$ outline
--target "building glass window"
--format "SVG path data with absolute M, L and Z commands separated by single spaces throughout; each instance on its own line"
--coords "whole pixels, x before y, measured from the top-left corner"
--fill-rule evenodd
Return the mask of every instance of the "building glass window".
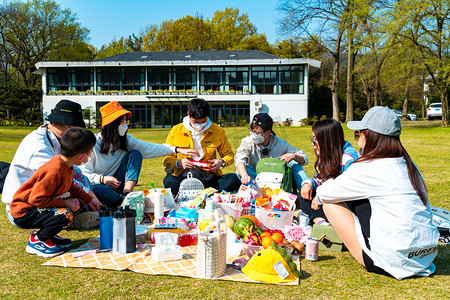
M 267 94 L 304 94 L 304 70 L 303 66 L 258 66 L 252 68 L 252 93 Z
M 120 90 L 144 90 L 145 88 L 145 73 L 144 68 L 124 68 L 122 71 L 122 89 Z
M 224 90 L 227 91 L 240 91 L 245 92 L 243 91 L 248 90 L 249 72 L 249 68 L 247 67 L 225 67 L 225 80 L 224 85 L 225 83 Z
M 148 90 L 169 90 L 170 88 L 170 68 L 158 67 L 154 67 L 156 68 L 149 68 L 148 71 Z
M 85 91 L 93 88 L 93 70 L 90 68 L 48 68 L 48 91 L 68 90 Z
M 204 67 L 200 68 L 200 90 L 202 91 L 206 91 L 210 90 L 219 92 L 224 90 L 223 89 L 223 67 Z
M 97 87 L 99 91 L 117 90 L 121 90 L 121 75 L 120 68 L 98 68 L 97 71 Z
M 173 68 L 172 76 L 173 88 L 175 90 L 196 90 L 197 73 L 195 67 L 177 67 Z

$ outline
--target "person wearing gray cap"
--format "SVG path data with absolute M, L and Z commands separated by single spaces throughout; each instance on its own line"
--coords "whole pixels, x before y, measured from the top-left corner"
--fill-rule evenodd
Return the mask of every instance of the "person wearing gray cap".
M 400 120 L 394 112 L 386 107 L 373 107 L 365 115 L 361 121 L 352 121 L 347 124 L 348 128 L 359 131 L 359 147 L 363 149 L 362 156 L 351 165 L 346 172 L 334 179 L 330 179 L 317 188 L 317 194 L 312 203 L 313 208 L 322 204 L 326 216 L 352 254 L 368 271 L 392 276 L 399 280 L 410 276 L 428 276 L 436 271 L 433 261 L 437 254 L 439 231 L 433 224 L 425 183 L 419 171 L 400 142 L 401 127 Z
M 60 154 L 60 141 L 63 134 L 71 127 L 86 127 L 83 118 L 81 105 L 69 100 L 61 100 L 56 105 L 47 118 L 48 123 L 41 126 L 27 135 L 22 141 L 17 150 L 11 163 L 5 182 L 2 194 L 2 200 L 6 205 L 7 217 L 12 224 L 16 225 L 10 213 L 10 204 L 16 191 L 29 179 L 39 167 L 47 162 L 54 156 Z M 75 227 L 89 228 L 97 226 L 99 221 L 98 217 L 98 213 L 93 212 L 79 213 L 74 223 Z M 75 183 L 86 191 L 94 199 L 98 200 L 94 193 L 80 181 L 75 180 Z

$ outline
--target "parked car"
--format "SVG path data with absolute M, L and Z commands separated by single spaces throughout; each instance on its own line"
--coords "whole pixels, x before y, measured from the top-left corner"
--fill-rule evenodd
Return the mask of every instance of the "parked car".
M 438 118 L 442 118 L 442 103 L 431 103 L 429 108 L 427 110 L 427 116 L 428 120 L 430 120 Z
M 417 116 L 414 114 L 409 114 L 408 112 L 407 117 L 407 119 L 412 121 L 416 121 L 417 120 Z M 402 111 L 398 110 L 392 110 L 400 117 L 398 118 L 402 118 Z

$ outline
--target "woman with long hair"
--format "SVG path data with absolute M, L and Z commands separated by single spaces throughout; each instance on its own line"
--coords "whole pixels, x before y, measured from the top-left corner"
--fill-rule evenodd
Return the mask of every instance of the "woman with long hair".
M 350 129 L 360 131 L 358 144 L 362 151 L 362 157 L 355 161 L 346 172 L 334 179 L 330 179 L 317 188 L 317 194 L 311 205 L 316 208 L 321 204 L 328 219 L 352 254 L 368 271 L 392 276 L 398 279 L 413 276 L 428 276 L 436 270 L 433 261 L 437 254 L 439 231 L 432 223 L 432 217 L 428 201 L 426 188 L 423 178 L 400 141 L 401 125 L 398 116 L 387 107 L 372 107 L 360 121 L 350 121 L 347 125 Z
M 300 205 L 302 211 L 309 215 L 311 223 L 322 225 L 329 225 L 322 208 L 315 210 L 311 208 L 311 201 L 315 195 L 317 187 L 330 178 L 335 178 L 347 170 L 350 165 L 359 157 L 358 153 L 350 143 L 344 139 L 344 133 L 341 124 L 337 121 L 333 119 L 326 119 L 316 122 L 312 127 L 312 133 L 311 140 L 316 156 L 315 169 L 317 173 L 315 176 L 303 181 L 301 190 Z
M 132 192 L 138 180 L 140 174 L 143 158 L 151 158 L 169 155 L 170 154 L 181 153 L 188 156 L 193 155 L 198 155 L 197 151 L 190 149 L 183 149 L 166 144 L 156 144 L 139 140 L 127 133 L 128 129 L 128 120 L 132 113 L 127 111 L 116 101 L 112 101 L 100 108 L 100 112 L 102 116 L 102 130 L 96 135 L 97 141 L 92 154 L 89 160 L 85 165 L 81 166 L 82 171 L 89 179 L 92 185 L 92 189 L 97 196 L 101 203 L 111 208 L 115 208 L 121 204 L 126 194 Z

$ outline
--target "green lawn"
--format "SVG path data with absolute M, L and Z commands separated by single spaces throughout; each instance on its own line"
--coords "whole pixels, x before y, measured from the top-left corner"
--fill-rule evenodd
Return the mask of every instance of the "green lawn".
M 29 231 L 13 227 L 6 218 L 4 204 L 0 203 L 0 233 L 1 237 L 0 250 L 0 297 L 17 298 L 131 298 L 234 298 L 239 299 L 260 298 L 284 298 L 288 299 L 311 298 L 396 298 L 439 299 L 448 298 L 450 267 L 450 252 L 448 246 L 440 246 L 438 256 L 435 261 L 437 268 L 436 272 L 432 277 L 406 279 L 401 281 L 368 272 L 353 259 L 349 252 L 340 253 L 319 251 L 319 261 L 313 262 L 302 260 L 302 275 L 300 285 L 295 287 L 260 284 L 251 284 L 214 280 L 204 280 L 167 276 L 149 276 L 126 271 L 121 272 L 104 270 L 54 267 L 40 266 L 47 259 L 27 254 L 25 248 L 28 239 Z M 440 122 L 417 121 L 403 123 L 404 130 L 401 137 L 404 145 L 423 174 L 428 189 L 430 204 L 450 210 L 450 128 L 440 128 Z M 311 127 L 282 127 L 275 129 L 276 134 L 300 149 L 304 149 L 311 161 L 305 169 L 308 175 L 312 175 L 314 159 L 312 147 L 309 139 Z M 21 139 L 33 128 L 20 128 L 0 127 L 0 160 L 10 162 Z M 155 182 L 157 187 L 161 187 L 164 173 L 160 158 L 144 160 L 138 191 L 147 188 L 150 182 Z M 163 143 L 169 129 L 134 129 L 129 132 L 140 139 L 157 143 Z M 71 238 L 74 242 L 72 247 L 77 247 L 98 234 L 98 230 L 72 230 L 66 232 L 62 232 L 62 236 Z M 238 147 L 241 138 L 247 134 L 247 128 L 226 128 L 227 135 L 234 150 Z M 351 131 L 345 130 L 346 138 L 357 148 L 357 143 L 353 140 Z M 228 167 L 227 172 L 235 172 L 235 167 Z

